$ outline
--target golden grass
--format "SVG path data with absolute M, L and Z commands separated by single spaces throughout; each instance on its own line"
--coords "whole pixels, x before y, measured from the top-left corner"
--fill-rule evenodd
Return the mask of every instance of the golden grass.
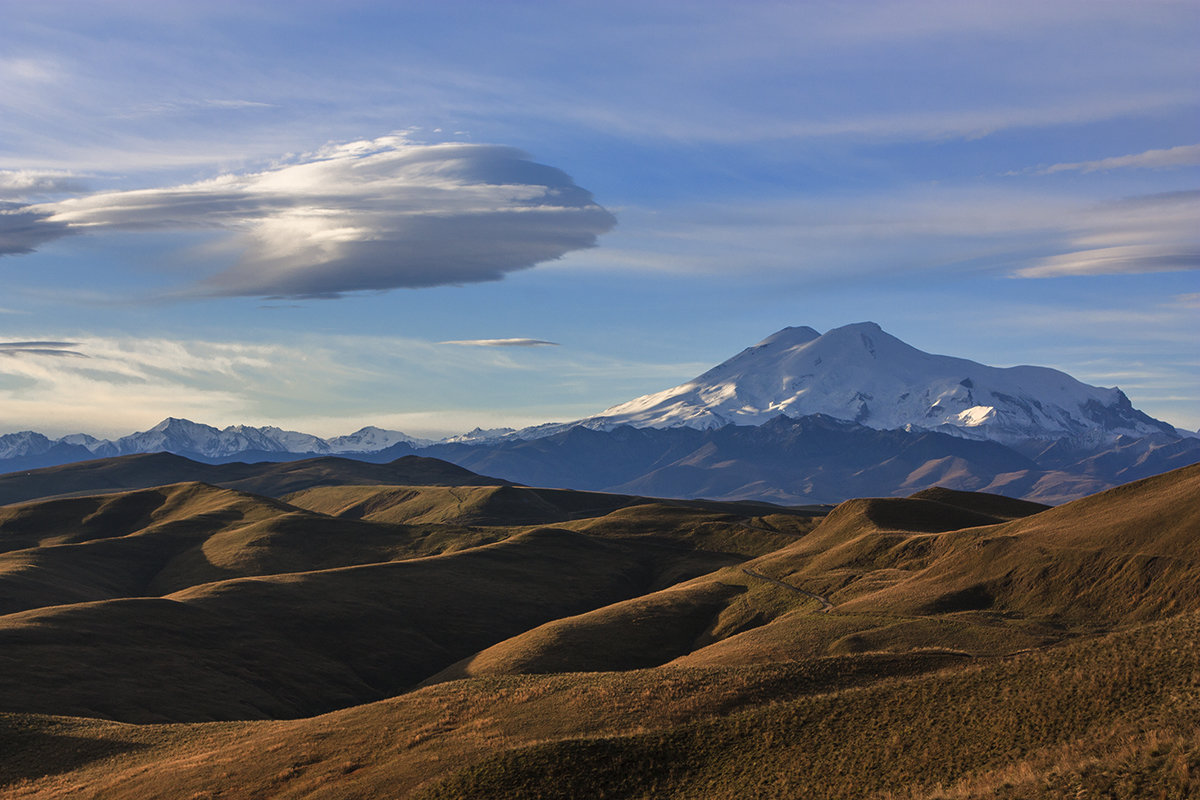
M 677 503 L 513 488 L 352 487 L 302 492 L 307 509 L 196 486 L 0 509 L 1 596 L 37 603 L 37 592 L 107 593 L 114 599 L 35 608 L 0 618 L 0 709 L 0 797 L 641 798 L 835 797 L 880 800 L 963 800 L 970 798 L 1188 797 L 1200 787 L 1200 467 L 1192 467 L 1049 510 L 992 496 L 933 489 L 907 499 L 851 501 L 829 515 L 736 504 Z M 17 712 L 67 713 L 142 721 L 265 718 L 255 722 L 136 725 Z M 127 596 L 174 589 L 163 599 Z
M 595 738 L 576 738 L 509 750 L 462 769 L 416 796 L 423 798 L 653 797 L 657 798 L 816 797 L 865 798 L 884 792 L 923 791 L 931 797 L 974 774 L 1000 771 L 1048 749 L 1106 738 L 1114 723 L 1146 724 L 1165 714 L 1174 717 L 1183 730 L 1194 732 L 1200 724 L 1200 619 L 1190 616 L 1100 638 L 985 664 L 789 700 L 738 713 L 651 732 Z

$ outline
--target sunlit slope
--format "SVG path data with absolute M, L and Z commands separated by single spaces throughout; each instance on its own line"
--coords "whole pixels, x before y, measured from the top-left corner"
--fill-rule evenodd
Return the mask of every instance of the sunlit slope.
M 930 546 L 927 566 L 904 579 L 845 600 L 845 610 L 885 608 L 913 611 L 979 610 L 1013 612 L 1032 617 L 1053 618 L 1076 624 L 1107 624 L 1151 619 L 1200 608 L 1200 469 L 1199 465 L 1125 485 L 1023 519 L 989 527 L 943 534 Z
M 933 489 L 907 499 L 864 499 L 844 502 L 811 531 L 780 549 L 705 578 L 730 589 L 716 602 L 698 580 L 654 598 L 653 613 L 630 601 L 552 623 L 495 646 L 446 673 L 442 677 L 548 670 L 565 663 L 572 669 L 610 669 L 623 662 L 649 667 L 673 648 L 677 665 L 739 665 L 858 652 L 944 649 L 984 656 L 1018 652 L 1123 621 L 1155 618 L 1199 607 L 1192 564 L 1200 557 L 1197 469 L 1192 468 L 1132 485 L 1057 509 L 992 495 Z M 697 608 L 707 614 L 707 626 L 697 631 Z M 1158 581 L 1146 581 L 1146 570 L 1158 563 Z M 995 541 L 1007 542 L 1012 553 L 998 555 Z M 638 634 L 626 637 L 615 633 L 626 625 Z
M 380 522 L 411 523 L 448 523 L 482 525 L 536 525 L 602 515 L 630 504 L 644 502 L 641 498 L 592 492 L 505 486 L 330 486 L 309 489 L 285 496 L 289 503 L 328 515 Z
M 510 677 L 448 682 L 386 700 L 307 719 L 188 725 L 132 725 L 74 718 L 0 714 L 0 783 L 14 781 L 23 796 L 123 799 L 219 796 L 236 787 L 237 795 L 330 798 L 405 797 L 423 783 L 507 748 L 577 736 L 606 736 L 666 728 L 772 703 L 963 664 L 963 658 L 940 654 L 870 655 L 740 669 L 689 669 Z
M 0 614 L 57 604 L 141 596 L 157 596 L 202 583 L 244 576 L 313 570 L 406 558 L 493 541 L 503 534 L 485 534 L 445 525 L 431 531 L 421 527 L 381 525 L 331 518 L 298 509 L 277 501 L 196 482 L 123 493 L 37 502 L 0 507 L 0 581 Z
M 1005 499 L 956 493 L 933 500 L 928 492 L 910 499 L 863 499 L 841 504 L 808 537 L 745 564 L 742 569 L 824 598 L 832 607 L 824 611 L 811 607 L 791 610 L 677 659 L 674 663 L 691 665 L 752 663 L 836 653 L 947 648 L 979 655 L 1005 654 L 1128 622 L 1154 619 L 1200 608 L 1196 568 L 1200 552 L 1200 469 L 1188 468 L 1013 520 L 1002 517 L 1038 509 Z
M 0 778 L 13 796 L 33 798 L 104 798 L 108 800 L 219 796 L 236 786 L 238 796 L 336 799 L 370 797 L 459 798 L 629 797 L 730 799 L 751 797 L 926 798 L 967 797 L 1055 798 L 1080 796 L 1080 786 L 1115 797 L 1188 797 L 1190 767 L 1200 755 L 1192 734 L 1200 722 L 1194 675 L 1200 670 L 1199 625 L 1191 615 L 975 666 L 949 653 L 869 654 L 754 667 L 691 669 L 662 668 L 629 672 L 472 679 L 441 684 L 399 697 L 304 720 L 138 727 L 90 720 L 0 714 Z
M 774 515 L 716 528 L 707 542 L 714 550 L 738 537 L 768 537 L 774 546 L 764 555 L 657 592 L 549 623 L 491 647 L 451 667 L 431 680 L 482 675 L 624 669 L 653 666 L 670 661 L 680 665 L 739 665 L 783 661 L 873 650 L 948 649 L 982 655 L 1006 653 L 1056 640 L 1061 632 L 1028 622 L 930 613 L 901 614 L 887 609 L 852 614 L 836 610 L 813 588 L 849 578 L 872 586 L 880 580 L 895 580 L 915 558 L 924 559 L 924 539 L 971 524 L 990 524 L 1045 508 L 1005 498 L 946 492 L 953 504 L 927 499 L 850 501 L 818 524 L 817 519 Z M 652 510 L 638 506 L 574 525 L 578 529 L 614 537 L 635 535 L 621 524 Z M 677 509 L 653 508 L 664 532 Z M 801 576 L 788 569 L 804 561 L 811 568 Z
M 398 485 L 351 490 L 341 518 L 203 486 L 162 487 L 161 495 L 93 498 L 69 513 L 57 501 L 18 509 L 9 557 L 171 537 L 172 525 L 209 519 L 202 543 L 183 552 L 251 574 L 190 585 L 160 597 L 133 597 L 40 608 L 0 617 L 0 795 L 39 797 L 216 797 L 233 790 L 247 797 L 846 797 L 987 797 L 1140 796 L 1185 797 L 1200 784 L 1199 606 L 1193 573 L 1200 520 L 1200 468 L 1188 468 L 1054 509 L 994 496 L 931 489 L 910 498 L 851 500 L 829 514 L 749 505 L 614 500 L 611 510 L 587 496 L 557 504 L 567 518 L 541 525 L 372 523 L 356 502 L 397 509 Z M 475 510 L 465 486 L 458 502 L 440 489 L 416 493 L 451 521 Z M 138 725 L 43 716 L 53 712 L 140 722 L 226 720 L 216 725 Z M 103 537 L 82 521 L 94 513 L 133 528 L 123 537 Z M 38 515 L 79 528 L 60 541 L 32 531 Z M 350 565 L 324 564 L 344 547 L 370 559 L 395 547 L 393 558 Z M 249 519 L 219 526 L 230 503 Z M 432 538 L 441 554 L 419 557 Z M 200 564 L 177 560 L 184 575 Z
M 968 667 L 813 696 L 786 698 L 742 712 L 655 730 L 652 722 L 625 735 L 576 737 L 498 751 L 412 796 L 424 800 L 457 798 L 518 800 L 544 797 L 765 798 L 824 797 L 881 799 L 895 796 L 958 797 L 938 787 L 959 784 L 968 797 L 1189 797 L 1197 787 L 1193 767 L 1200 754 L 1195 738 L 1200 712 L 1194 677 L 1200 669 L 1197 617 L 1186 616 L 1107 636 Z M 1079 789 L 1090 783 L 1096 794 Z
M 127 493 L 7 506 L 14 546 L 44 543 L 0 555 L 0 592 L 10 607 L 0 623 L 0 709 L 99 716 L 140 721 L 300 716 L 382 697 L 410 687 L 469 655 L 546 623 L 645 595 L 733 564 L 789 541 L 814 524 L 813 512 L 740 517 L 736 512 L 764 507 L 711 504 L 690 508 L 646 504 L 568 523 L 580 529 L 517 526 L 401 525 L 327 516 L 276 501 L 200 484 L 185 484 Z M 596 496 L 575 498 L 575 511 L 597 507 Z M 145 674 L 163 676 L 152 692 L 144 691 Z M 558 492 L 561 507 L 572 508 L 568 492 Z M 53 524 L 56 534 L 33 533 Z
M 261 525 L 289 512 L 288 507 L 278 502 L 197 483 L 189 483 L 118 494 L 49 501 L 0 507 L 0 584 L 0 614 L 51 605 L 160 593 L 152 589 L 164 572 L 178 571 L 173 565 L 191 550 L 202 548 L 210 539 L 247 526 Z M 206 575 L 221 575 L 219 570 L 201 569 Z M 200 557 L 203 567 L 213 567 L 210 560 Z
M 574 616 L 557 619 L 490 647 L 453 665 L 427 681 L 431 683 L 465 677 L 508 674 L 626 670 L 660 665 L 695 649 L 706 632 L 712 628 L 732 597 L 744 591 L 744 587 L 713 580 L 701 579 L 693 583 L 656 592 Z

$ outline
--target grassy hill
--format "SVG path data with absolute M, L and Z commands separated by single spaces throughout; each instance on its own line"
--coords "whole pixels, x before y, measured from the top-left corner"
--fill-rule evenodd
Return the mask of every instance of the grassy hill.
M 436 458 L 405 456 L 384 465 L 331 456 L 279 463 L 235 463 L 215 465 L 197 462 L 178 455 L 163 452 L 101 459 L 0 475 L 0 506 L 43 498 L 124 491 L 184 482 L 202 482 L 276 498 L 315 486 L 401 484 L 467 486 L 508 484 L 504 480 L 483 476 Z
M 263 477 L 282 500 L 195 482 L 0 507 L 0 796 L 39 798 L 400 797 L 429 798 L 933 798 L 1190 797 L 1200 790 L 1200 469 L 1184 468 L 1054 508 L 993 495 L 930 488 L 907 498 L 853 500 L 832 510 L 645 498 L 488 484 L 437 486 L 437 464 L 428 480 L 289 487 L 314 478 L 314 468 Z

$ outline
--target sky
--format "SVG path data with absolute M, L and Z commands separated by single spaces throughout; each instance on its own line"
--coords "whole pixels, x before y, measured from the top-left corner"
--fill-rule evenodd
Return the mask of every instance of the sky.
M 682 382 L 786 326 L 836 327 L 869 319 L 917 348 L 997 365 L 1055 366 L 1090 384 L 1121 387 L 1140 410 L 1192 431 L 1200 420 L 1200 3 L 1146 0 L 690 2 L 304 2 L 0 1 L 0 430 L 121 436 L 175 415 L 214 425 L 273 425 L 330 437 L 372 424 L 424 437 L 574 419 Z

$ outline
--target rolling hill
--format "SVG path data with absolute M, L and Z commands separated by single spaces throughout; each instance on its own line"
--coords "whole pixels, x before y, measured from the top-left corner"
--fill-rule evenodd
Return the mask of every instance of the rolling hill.
M 278 498 L 194 482 L 0 505 L 0 792 L 31 798 L 299 797 L 532 798 L 950 797 L 1187 796 L 1200 787 L 1200 707 L 1194 677 L 1200 673 L 1200 465 L 1152 477 L 1053 508 L 997 495 L 933 487 L 902 498 L 862 498 L 828 508 L 685 501 L 491 484 L 438 485 L 437 463 L 409 462 L 431 469 L 426 481 L 296 485 L 297 474 L 240 475 L 272 486 Z

